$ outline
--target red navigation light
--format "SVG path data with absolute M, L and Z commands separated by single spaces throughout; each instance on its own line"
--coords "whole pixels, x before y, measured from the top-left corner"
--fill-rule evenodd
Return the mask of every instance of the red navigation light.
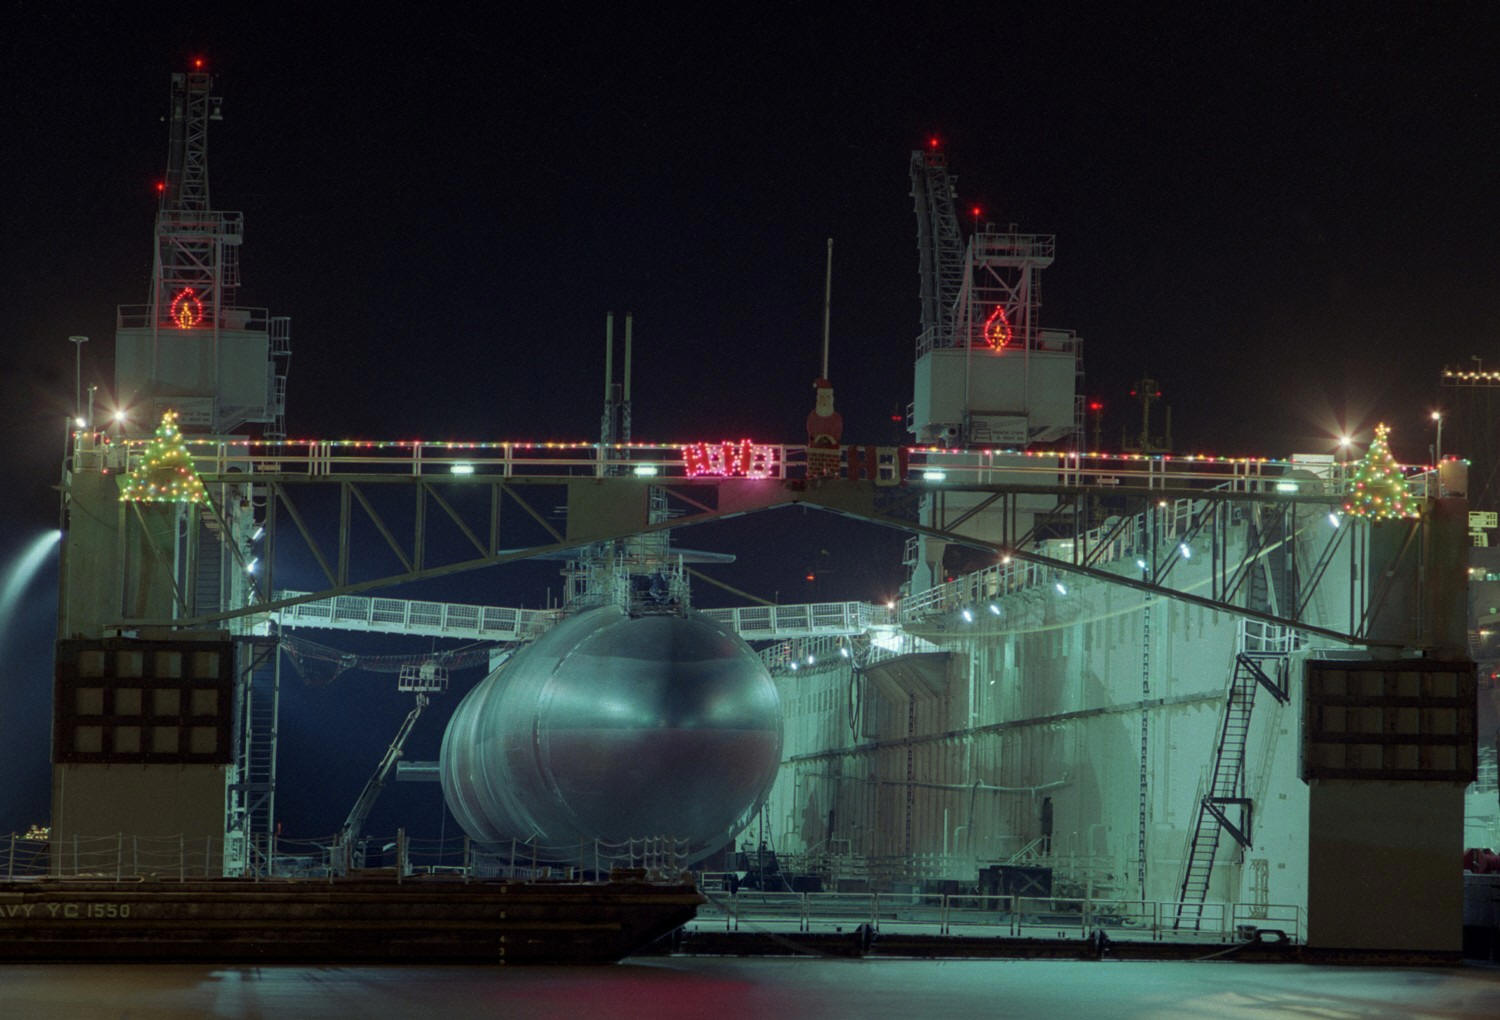
M 809 573 L 805 575 L 805 580 L 809 582 L 815 582 L 816 578 L 814 573 Z
M 935 136 L 931 136 L 928 143 L 930 148 L 936 150 L 939 146 L 939 139 Z
M 1095 400 L 1097 401 L 1091 401 L 1088 405 L 1088 409 L 1093 412 L 1098 412 L 1102 411 L 1104 406 L 1102 402 Z
M 200 70 L 203 68 L 204 62 L 203 58 L 199 57 L 195 57 L 192 62 L 193 68 L 196 70 Z
M 972 213 L 973 217 L 977 220 L 981 213 L 981 208 L 975 205 L 972 209 Z
M 164 192 L 165 188 L 165 183 L 161 181 L 158 181 L 155 186 L 158 193 Z

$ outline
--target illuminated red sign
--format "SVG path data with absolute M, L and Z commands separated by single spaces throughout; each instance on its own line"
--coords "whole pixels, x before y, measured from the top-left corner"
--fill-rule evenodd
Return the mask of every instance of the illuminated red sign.
M 200 325 L 203 320 L 203 305 L 201 300 L 197 297 L 193 288 L 185 286 L 173 299 L 170 306 L 170 317 L 172 322 L 180 328 L 185 329 Z
M 721 441 L 717 443 L 698 442 L 683 446 L 682 451 L 686 473 L 690 476 L 767 477 L 773 473 L 776 461 L 776 447 L 756 444 L 746 438 L 738 441 Z
M 990 347 L 998 351 L 1009 343 L 1013 335 L 1012 327 L 1002 305 L 996 305 L 990 316 L 986 319 L 983 329 L 983 335 L 986 342 Z

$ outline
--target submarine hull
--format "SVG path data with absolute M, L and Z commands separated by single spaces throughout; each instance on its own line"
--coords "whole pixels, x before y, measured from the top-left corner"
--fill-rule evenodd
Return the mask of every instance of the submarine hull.
M 461 702 L 444 733 L 439 773 L 448 807 L 471 838 L 483 843 L 532 842 L 542 858 L 576 860 L 581 844 L 668 836 L 686 842 L 690 863 L 721 849 L 760 802 L 775 777 L 782 746 L 781 707 L 774 683 L 755 653 L 732 630 L 693 612 L 632 617 L 615 605 L 585 611 L 558 624 L 484 679 Z

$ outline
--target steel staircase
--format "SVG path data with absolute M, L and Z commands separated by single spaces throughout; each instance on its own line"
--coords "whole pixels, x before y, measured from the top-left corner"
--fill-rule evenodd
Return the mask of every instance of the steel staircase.
M 194 616 L 218 611 L 223 605 L 224 554 L 220 536 L 221 530 L 218 520 L 207 514 L 198 526 L 196 557 L 192 591 L 193 595 L 189 608 Z
M 1197 930 L 1201 925 L 1214 862 L 1223 832 L 1247 849 L 1252 844 L 1252 802 L 1245 794 L 1245 771 L 1247 743 L 1257 687 L 1264 687 L 1281 705 L 1288 702 L 1288 656 L 1283 652 L 1239 652 L 1236 657 L 1207 791 L 1201 798 L 1196 822 L 1190 842 L 1173 927 Z
M 270 874 L 271 837 L 274 831 L 279 695 L 279 670 L 278 637 L 257 635 L 237 638 L 236 774 L 229 790 L 229 809 L 226 821 L 225 875 Z

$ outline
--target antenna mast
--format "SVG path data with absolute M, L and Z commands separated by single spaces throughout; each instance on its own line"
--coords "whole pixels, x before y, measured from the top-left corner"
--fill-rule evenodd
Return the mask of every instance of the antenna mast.
M 825 276 L 825 303 L 824 307 L 822 365 L 821 378 L 827 379 L 829 375 L 829 346 L 830 324 L 831 294 L 831 271 L 833 248 L 833 240 L 830 236 L 827 240 L 827 254 Z
M 614 369 L 614 312 L 608 312 L 606 318 L 606 344 L 604 398 L 604 408 L 601 420 L 601 443 L 607 446 L 630 443 L 632 430 L 631 395 L 633 313 L 627 313 L 625 319 L 623 383 L 616 383 Z M 628 449 L 623 456 L 628 459 Z

